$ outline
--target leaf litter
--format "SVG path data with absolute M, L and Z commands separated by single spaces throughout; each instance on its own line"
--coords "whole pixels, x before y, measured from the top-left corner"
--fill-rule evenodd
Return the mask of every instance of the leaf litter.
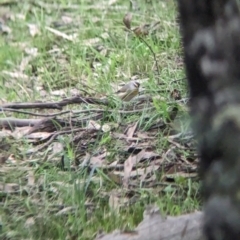
M 153 114 L 156 110 L 153 104 L 155 96 L 151 96 L 151 101 L 141 98 L 146 92 L 145 86 L 150 78 L 139 74 L 132 76 L 119 71 L 120 81 L 109 84 L 114 93 L 124 81 L 120 78 L 137 79 L 141 85 L 140 94 L 131 103 L 126 105 L 121 103 L 119 108 L 118 103 L 101 100 L 102 92 L 95 89 L 92 83 L 86 84 L 84 73 L 75 78 L 70 72 L 75 69 L 68 68 L 68 56 L 65 49 L 53 44 L 47 52 L 48 59 L 43 66 L 39 67 L 36 62 L 39 57 L 39 49 L 22 42 L 21 46 L 24 53 L 19 65 L 14 69 L 0 72 L 8 81 L 9 87 L 13 86 L 16 79 L 21 80 L 18 84 L 20 94 L 32 96 L 34 94 L 31 83 L 33 81 L 38 92 L 45 97 L 44 101 L 33 98 L 35 103 L 47 103 L 56 109 L 32 106 L 27 107 L 32 112 L 25 112 L 24 108 L 14 103 L 8 107 L 4 103 L 0 107 L 1 111 L 5 116 L 0 123 L 1 130 L 0 135 L 1 148 L 0 153 L 1 175 L 18 169 L 21 180 L 15 183 L 9 182 L 0 182 L 0 193 L 12 199 L 18 194 L 23 193 L 31 197 L 35 205 L 41 207 L 42 202 L 56 198 L 59 203 L 55 206 L 49 205 L 47 211 L 53 211 L 58 216 L 67 215 L 75 212 L 76 206 L 65 206 L 59 190 L 74 192 L 74 187 L 82 187 L 86 182 L 77 181 L 67 184 L 63 181 L 58 183 L 46 183 L 43 176 L 37 176 L 38 167 L 49 164 L 55 167 L 58 175 L 68 170 L 78 172 L 87 169 L 89 174 L 87 182 L 89 189 L 93 181 L 102 182 L 105 177 L 116 186 L 109 191 L 102 193 L 103 197 L 107 196 L 109 207 L 115 211 L 117 211 L 137 202 L 140 196 L 136 188 L 142 187 L 163 192 L 168 185 L 174 186 L 175 179 L 196 177 L 197 156 L 193 156 L 194 147 L 191 136 L 184 139 L 185 134 L 176 135 L 171 124 L 175 119 L 175 117 L 168 122 L 158 117 L 150 123 L 147 129 L 142 128 L 141 112 L 145 112 L 146 116 Z M 88 54 L 87 59 L 92 68 L 93 75 L 98 79 L 100 70 L 106 74 L 110 72 L 112 63 L 110 57 L 112 49 L 104 43 L 111 40 L 112 33 L 103 31 L 98 37 L 86 38 L 81 41 L 81 47 L 85 47 Z M 44 28 L 53 36 L 55 44 L 59 41 L 68 41 L 78 44 L 79 32 L 74 24 L 74 18 L 68 15 L 61 15 L 58 22 L 50 21 Z M 123 18 L 124 25 L 134 37 L 138 38 L 144 44 L 144 38 L 156 34 L 160 30 L 162 23 L 158 21 L 150 23 L 142 23 L 138 26 L 133 23 L 133 15 L 129 12 Z M 35 39 L 43 34 L 42 30 L 36 23 L 27 23 L 30 36 Z M 11 18 L 4 19 L 5 14 L 1 19 L 2 34 L 13 35 L 12 29 L 7 25 Z M 174 87 L 168 97 L 173 99 L 175 105 L 182 99 L 181 93 Z M 44 75 L 46 70 L 53 79 L 59 67 L 59 81 L 44 82 Z M 26 219 L 25 226 L 30 227 L 35 224 L 36 217 L 30 217 Z M 57 7 L 53 4 L 41 4 L 41 8 L 51 11 Z M 90 206 L 91 199 L 89 196 L 84 203 L 92 211 L 99 206 Z M 49 116 L 37 118 L 31 116 L 35 114 L 57 114 L 53 117 Z M 101 5 L 101 9 L 115 5 L 119 1 L 109 1 L 106 6 Z M 166 142 L 159 151 L 159 131 L 163 135 L 161 141 Z M 21 117 L 13 111 L 17 109 L 21 109 Z M 25 210 L 20 203 L 17 208 L 20 212 Z M 26 122 L 21 126 L 17 126 L 17 120 Z M 188 158 L 183 154 L 182 150 L 190 152 Z M 112 117 L 117 105 L 116 112 L 118 119 Z M 102 171 L 103 177 L 98 177 L 97 171 Z M 124 120 L 135 116 L 134 121 Z M 173 108 L 168 108 L 168 113 L 172 114 Z M 90 91 L 81 91 L 81 87 L 85 90 L 88 86 Z M 62 105 L 56 102 L 60 97 Z M 50 88 L 51 95 L 47 92 L 46 88 Z M 102 58 L 110 58 L 105 63 Z M 69 100 L 69 94 L 74 97 Z M 12 19 L 21 17 L 16 15 Z M 71 86 L 67 85 L 71 79 Z M 78 112 L 74 108 L 77 104 Z M 74 10 L 78 6 L 72 6 Z M 4 198 L 0 201 L 4 204 Z M 24 114 L 27 118 L 23 119 Z

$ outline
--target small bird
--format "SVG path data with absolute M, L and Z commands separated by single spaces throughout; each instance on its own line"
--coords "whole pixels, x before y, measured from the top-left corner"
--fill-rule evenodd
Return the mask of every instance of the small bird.
M 135 97 L 137 94 L 138 96 L 139 91 L 140 83 L 135 81 L 132 81 L 130 82 L 125 85 L 119 90 L 116 93 L 121 100 L 124 101 L 129 101 Z

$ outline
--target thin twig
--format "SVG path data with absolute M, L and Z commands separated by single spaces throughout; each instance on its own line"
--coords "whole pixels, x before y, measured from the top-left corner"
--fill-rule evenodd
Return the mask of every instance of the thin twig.
M 160 71 L 157 58 L 155 53 L 152 48 L 143 37 L 139 36 L 137 37 L 148 47 L 152 54 L 154 59 L 157 70 L 158 76 L 160 76 Z M 157 83 L 160 84 L 159 79 L 159 77 Z M 134 31 L 133 32 L 134 34 Z
M 0 118 L 0 127 L 11 127 L 9 128 L 16 127 L 33 126 L 34 126 L 39 123 L 39 122 L 43 120 L 41 119 L 24 119 L 8 118 Z
M 23 114 L 27 114 L 32 116 L 47 117 L 53 117 L 62 115 L 70 113 L 77 114 L 85 113 L 98 112 L 108 112 L 112 113 L 116 112 L 116 110 L 104 109 L 92 109 L 76 111 L 66 110 L 68 111 L 62 111 L 58 113 L 48 114 L 42 114 L 25 111 L 9 108 L 4 108 L 0 108 L 0 109 L 3 113 L 5 111 L 10 112 L 14 112 Z M 126 110 L 117 110 L 118 113 L 127 114 L 132 113 L 136 113 L 148 110 L 151 110 L 155 108 L 153 107 L 149 107 L 151 108 L 145 108 L 134 110 L 124 111 Z
M 188 150 L 190 148 L 181 145 L 181 144 L 178 143 L 169 138 L 167 138 L 167 141 L 172 144 L 176 146 L 177 148 L 185 150 Z
M 48 117 L 50 118 L 36 119 L 28 119 L 8 118 L 0 118 L 0 127 L 6 127 L 10 128 L 17 127 L 22 127 L 29 126 L 33 127 L 31 130 L 31 132 L 35 131 L 37 129 L 39 129 L 40 124 L 42 129 L 47 124 L 51 124 L 48 126 L 53 126 L 54 128 L 54 122 L 59 124 L 59 126 L 66 126 L 67 122 L 63 119 L 59 119 Z M 75 125 L 82 125 L 87 123 L 90 119 L 93 120 L 98 120 L 102 118 L 102 113 L 98 113 L 98 114 L 93 115 L 83 118 L 75 120 Z M 30 131 L 29 133 L 27 134 L 30 134 Z
M 10 112 L 14 112 L 24 114 L 26 114 L 34 116 L 45 117 L 52 117 L 66 114 L 71 112 L 70 110 L 64 111 L 58 113 L 50 114 L 42 114 L 36 113 L 25 111 L 18 110 L 16 109 L 6 108 L 2 108 L 0 109 L 3 113 L 5 111 Z
M 85 113 L 94 112 L 106 112 L 115 113 L 115 112 L 124 114 L 133 113 L 144 112 L 142 111 L 150 110 L 154 109 L 154 107 L 150 107 L 148 108 L 144 108 L 135 110 L 131 110 L 127 111 L 128 110 L 119 110 L 103 109 L 91 109 L 87 110 L 75 111 L 71 111 L 75 114 Z
M 184 78 L 176 79 L 175 79 L 169 82 L 171 83 L 168 84 L 171 84 L 175 82 L 180 81 L 187 80 L 187 77 L 182 77 Z
M 108 99 L 100 100 L 102 99 L 92 98 L 90 97 L 86 98 L 79 96 L 75 96 L 75 97 L 63 99 L 63 100 L 56 102 L 49 102 L 45 103 L 41 102 L 31 103 L 12 103 L 4 104 L 0 105 L 0 111 L 1 111 L 5 108 L 22 109 L 26 109 L 37 108 L 41 109 L 45 108 L 50 109 L 63 109 L 61 108 L 70 104 L 82 104 L 80 103 L 94 104 L 107 105 L 109 104 L 107 100 Z
M 85 128 L 77 128 L 75 129 L 74 129 L 62 131 L 57 132 L 53 133 L 49 140 L 43 144 L 35 148 L 34 151 L 30 151 L 26 153 L 29 154 L 30 154 L 41 150 L 48 146 L 52 143 L 54 139 L 60 135 L 71 133 L 82 131 L 84 130 L 85 131 L 89 130 Z

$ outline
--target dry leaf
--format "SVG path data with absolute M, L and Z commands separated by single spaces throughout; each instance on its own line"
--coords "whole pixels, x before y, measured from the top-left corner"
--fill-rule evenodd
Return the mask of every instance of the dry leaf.
M 18 161 L 13 154 L 10 154 L 9 158 L 8 156 L 8 163 L 13 164 L 17 164 L 18 162 Z
M 88 129 L 93 129 L 100 130 L 100 129 L 104 132 L 109 132 L 111 129 L 111 127 L 107 124 L 102 125 L 102 126 L 98 123 L 95 121 L 91 120 L 87 123 L 89 124 L 85 127 Z
M 34 172 L 33 171 L 29 171 L 28 174 L 28 181 L 27 185 L 32 187 L 33 186 L 35 185 L 35 179 Z
M 10 28 L 6 25 L 0 22 L 0 33 L 9 34 L 12 32 L 11 28 Z
M 143 148 L 143 150 L 138 153 L 138 154 L 134 156 L 130 155 L 128 159 L 124 162 L 124 169 L 123 184 L 126 188 L 128 186 L 128 182 L 130 177 L 136 176 L 138 175 L 142 175 L 144 172 L 140 174 L 137 173 L 139 173 L 139 169 L 132 171 L 133 167 L 137 165 L 139 162 L 147 157 L 156 156 L 153 154 L 146 153 L 146 152 Z M 151 172 L 153 167 L 149 166 L 151 167 L 150 169 L 146 168 L 145 170 L 142 171 L 146 171 Z M 159 167 L 158 165 L 157 167 Z
M 108 5 L 110 6 L 116 3 L 117 3 L 118 0 L 109 0 Z
M 161 166 L 154 165 L 153 166 L 149 166 L 145 168 L 138 169 L 134 171 L 131 172 L 131 177 L 140 176 L 141 176 L 146 173 L 151 173 L 157 171 L 160 167 Z
M 131 29 L 131 25 L 132 15 L 129 11 L 124 17 L 123 20 L 124 25 L 128 28 L 126 29 Z
M 44 140 L 49 138 L 52 134 L 53 133 L 47 132 L 34 132 L 36 133 L 32 133 L 26 136 L 28 139 L 34 139 L 38 141 L 40 140 Z
M 119 197 L 115 194 L 114 193 L 110 193 L 109 202 L 109 207 L 114 210 L 118 212 L 120 207 L 119 204 Z
M 160 156 L 158 155 L 160 154 L 157 154 L 153 152 L 147 152 L 145 151 L 143 156 L 142 159 L 147 159 L 145 160 L 154 159 Z
M 29 48 L 31 47 L 27 48 L 24 49 L 25 53 L 31 56 L 36 57 L 38 54 L 38 49 L 36 48 Z
M 20 188 L 20 186 L 18 184 L 14 183 L 0 183 L 0 193 L 5 193 L 9 194 L 10 193 L 18 193 Z
M 29 126 L 25 126 L 27 127 L 16 127 L 12 134 L 12 136 L 16 139 L 20 139 L 24 137 L 30 130 L 32 128 Z
M 117 173 L 119 172 L 117 172 L 113 171 L 115 172 L 108 172 L 107 175 L 111 180 L 117 184 L 122 185 L 123 181 L 123 177 L 122 179 L 123 176 L 121 176 Z
M 94 156 L 90 158 L 90 163 L 94 166 L 98 166 L 96 167 L 102 166 L 103 163 L 106 156 L 106 152 L 103 153 L 97 156 Z
M 27 69 L 25 68 L 29 66 L 29 62 L 33 59 L 33 56 L 28 56 L 24 58 L 23 58 L 18 68 L 21 72 L 25 71 Z
M 118 212 L 120 208 L 126 206 L 126 205 L 129 201 L 129 198 L 126 197 L 121 190 L 120 191 L 116 190 L 112 190 L 110 193 L 109 202 L 109 207 L 114 210 Z
M 129 127 L 126 134 L 128 138 L 132 138 L 137 128 L 138 124 L 138 122 L 136 122 L 136 123 Z
M 13 135 L 11 131 L 6 129 L 2 129 L 0 132 L 0 140 L 3 139 L 5 139 L 9 137 L 13 137 Z
M 100 130 L 101 129 L 101 125 L 98 123 L 92 120 L 91 119 L 88 123 L 88 126 L 87 124 L 86 129 L 93 129 Z
M 124 172 L 123 183 L 124 187 L 127 187 L 128 186 L 128 182 L 133 166 L 136 161 L 136 156 L 129 156 L 129 157 L 124 163 Z
M 25 20 L 26 20 L 26 15 L 19 13 L 15 15 L 16 19 Z
M 84 40 L 82 44 L 86 46 L 92 46 L 102 41 L 101 40 L 101 39 L 97 37 L 95 38 L 93 38 Z
M 176 164 L 172 166 L 166 173 L 166 174 L 171 175 L 171 174 L 175 174 L 176 172 L 181 170 L 181 167 L 178 165 Z
M 75 208 L 71 206 L 72 207 L 66 207 L 59 211 L 54 215 L 58 216 L 65 215 L 69 214 L 69 212 L 72 212 Z
M 73 19 L 71 17 L 67 16 L 61 16 L 61 19 L 64 24 L 69 24 L 73 22 Z
M 140 180 L 142 181 L 140 182 L 147 181 L 146 179 L 148 176 L 148 175 L 152 173 L 153 169 L 153 166 L 156 166 L 156 168 L 154 168 L 154 171 L 160 167 L 160 165 L 157 165 L 152 163 L 149 167 L 148 169 L 147 167 L 145 173 L 141 176 Z M 153 174 L 150 178 L 151 178 L 150 180 L 148 179 L 149 181 L 153 182 L 156 178 L 155 174 L 154 176 Z M 152 167 L 150 167 L 151 165 Z
M 64 151 L 64 147 L 63 143 L 59 142 L 54 142 L 52 145 L 52 152 L 53 154 L 51 155 L 55 155 L 59 153 L 63 153 Z
M 18 79 L 28 80 L 29 78 L 29 76 L 25 74 L 21 73 L 23 72 L 17 71 L 13 72 L 5 71 L 5 70 L 1 72 L 6 75 L 7 75 L 12 78 L 16 79 L 20 80 Z
M 38 26 L 35 24 L 28 24 L 29 31 L 31 36 L 34 37 L 37 35 L 40 35 L 40 31 Z
M 139 168 L 135 170 L 132 170 L 130 173 L 130 174 L 129 178 L 138 177 L 136 176 L 141 176 L 147 172 L 153 172 L 159 169 L 160 167 L 161 166 L 152 165 L 154 166 L 149 166 L 145 168 Z M 119 177 L 124 177 L 124 173 L 119 171 L 115 171 L 111 173 Z
M 51 95 L 56 96 L 66 97 L 67 95 L 67 93 L 68 89 L 61 89 L 57 90 L 51 91 Z
M 77 34 L 68 35 L 64 33 L 59 31 L 59 30 L 54 29 L 50 27 L 45 27 L 46 29 L 57 36 L 62 37 L 64 39 L 71 41 L 75 41 L 77 38 Z
M 149 32 L 148 25 L 143 25 L 138 27 L 137 26 L 134 30 L 133 28 L 133 32 L 137 35 L 135 36 L 145 36 L 149 34 Z
M 105 123 L 102 127 L 102 131 L 105 132 L 110 132 L 111 130 L 111 129 L 110 125 L 106 124 Z
M 27 229 L 28 228 L 32 227 L 35 223 L 35 221 L 33 217 L 29 217 L 26 221 L 24 225 Z
M 160 214 L 159 207 L 157 205 L 153 204 L 154 205 L 148 205 L 144 211 L 143 213 L 143 217 L 145 220 L 150 218 L 154 215 L 156 214 L 161 216 L 161 217 L 164 221 L 165 218 L 164 217 L 160 215 Z

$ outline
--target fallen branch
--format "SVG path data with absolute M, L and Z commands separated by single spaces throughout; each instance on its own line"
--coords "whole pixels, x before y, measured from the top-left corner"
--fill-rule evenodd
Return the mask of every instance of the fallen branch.
M 51 135 L 49 140 L 43 144 L 39 146 L 34 149 L 31 149 L 31 150 L 27 152 L 27 154 L 31 154 L 39 151 L 45 148 L 46 147 L 50 146 L 53 141 L 60 135 L 74 133 L 85 130 L 86 132 L 86 129 L 82 128 L 76 128 L 78 129 L 73 129 L 62 131 L 61 131 L 54 133 Z
M 0 118 L 0 127 L 10 128 L 19 127 L 24 127 L 29 126 L 33 127 L 34 131 L 38 131 L 41 129 L 48 128 L 52 128 L 56 131 L 56 124 L 60 127 L 64 127 L 72 125 L 77 126 L 81 126 L 85 124 L 90 120 L 98 120 L 102 118 L 102 114 L 101 113 L 93 115 L 87 117 L 76 120 L 72 120 L 69 124 L 67 119 L 58 119 L 54 117 L 49 118 L 35 119 L 28 119 L 8 118 Z
M 25 119 L 9 118 L 5 118 L 1 119 L 0 117 L 0 126 L 3 127 L 9 127 L 7 128 L 16 127 L 33 126 L 36 124 L 40 123 L 41 120 L 42 122 L 42 119 Z
M 33 103 L 14 103 L 2 104 L 0 107 L 0 111 L 4 111 L 5 108 L 20 109 L 30 109 L 34 108 L 45 109 L 63 109 L 61 108 L 70 104 L 78 104 L 85 103 L 92 104 L 107 105 L 109 104 L 107 100 L 108 99 L 102 99 L 90 98 L 86 98 L 78 96 L 77 97 L 67 98 L 57 102 L 53 102 L 45 103 L 41 102 Z
M 117 110 L 105 109 L 91 109 L 72 111 L 74 110 L 68 110 L 60 112 L 49 114 L 43 114 L 31 112 L 14 109 L 8 108 L 2 108 L 2 111 L 5 112 L 13 112 L 18 113 L 25 114 L 33 116 L 48 117 L 53 117 L 62 115 L 66 114 L 71 113 L 75 115 L 77 114 L 88 113 L 98 112 L 99 113 L 105 112 L 110 113 L 115 113 L 116 111 Z M 153 110 L 156 108 L 152 107 L 147 108 L 143 107 L 145 108 L 141 108 L 133 110 L 119 110 L 116 112 L 123 114 L 138 113 L 144 111 Z
M 0 109 L 3 111 L 1 112 L 13 112 L 18 113 L 25 114 L 33 116 L 48 117 L 52 117 L 62 115 L 69 113 L 71 113 L 71 110 L 64 111 L 52 114 L 43 114 L 35 113 L 27 111 L 17 110 L 18 109 L 5 108 Z

